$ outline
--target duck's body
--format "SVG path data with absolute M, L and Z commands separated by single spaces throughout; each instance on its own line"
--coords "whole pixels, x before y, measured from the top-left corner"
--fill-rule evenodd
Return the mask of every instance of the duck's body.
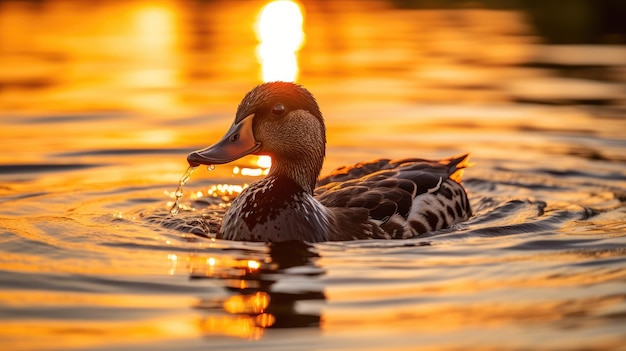
M 267 177 L 254 183 L 235 198 L 225 215 L 217 238 L 247 241 L 280 241 L 299 240 L 312 242 L 377 238 L 408 238 L 430 231 L 446 228 L 471 217 L 471 209 L 465 192 L 460 183 L 462 171 L 467 165 L 467 155 L 440 161 L 409 159 L 393 161 L 379 160 L 341 168 L 316 182 L 325 155 L 325 129 L 322 115 L 312 95 L 305 89 L 293 83 L 275 82 L 260 85 L 247 94 L 238 109 L 235 121 L 223 139 L 211 147 L 191 153 L 188 157 L 190 165 L 227 163 L 251 153 L 272 156 L 273 164 Z

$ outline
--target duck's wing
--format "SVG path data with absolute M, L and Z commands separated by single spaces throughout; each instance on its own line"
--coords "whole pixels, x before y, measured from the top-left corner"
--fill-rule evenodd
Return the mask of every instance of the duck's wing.
M 345 217 L 355 213 L 354 223 L 360 223 L 365 209 L 368 218 L 372 220 L 390 236 L 402 238 L 416 235 L 427 231 L 436 230 L 466 218 L 469 210 L 465 193 L 460 185 L 450 177 L 457 175 L 460 181 L 459 171 L 467 165 L 467 155 L 442 161 L 434 161 L 419 159 L 406 159 L 397 161 L 383 160 L 374 161 L 340 169 L 325 178 L 325 184 L 315 190 L 316 198 L 340 217 Z M 453 208 L 459 200 L 463 211 L 457 215 Z M 376 164 L 383 170 L 374 170 Z M 347 218 L 346 225 L 351 221 Z M 438 219 L 427 217 L 434 216 Z M 373 235 L 377 232 L 372 230 Z
M 407 166 L 414 168 L 427 169 L 447 169 L 449 177 L 460 183 L 462 175 L 462 170 L 470 166 L 469 159 L 469 154 L 462 155 L 442 160 L 432 160 L 417 158 L 411 158 L 394 160 L 386 159 L 380 159 L 359 163 L 349 166 L 343 166 L 334 170 L 326 176 L 319 179 L 316 185 L 318 189 L 330 183 L 345 182 L 350 180 L 362 178 L 373 173 L 384 170 L 398 169 Z
M 416 191 L 416 185 L 410 180 L 394 178 L 398 175 L 397 171 L 388 170 L 374 173 L 366 177 L 343 182 L 328 184 L 320 195 L 316 197 L 332 214 L 335 220 L 336 232 L 331 235 L 331 240 L 347 240 L 377 238 L 391 239 L 391 236 L 380 226 L 386 223 L 396 214 L 408 215 L 412 202 L 413 195 Z
M 384 170 L 372 173 L 364 177 L 341 182 L 334 182 L 316 189 L 316 198 L 324 205 L 328 207 L 339 207 L 364 208 L 368 210 L 371 218 L 378 220 L 385 221 L 393 215 L 398 214 L 404 217 L 408 216 L 414 198 L 429 191 L 434 191 L 441 183 L 444 177 L 448 178 L 446 172 L 436 167 L 425 169 L 421 167 L 405 167 L 393 170 Z
M 319 179 L 317 182 L 316 186 L 319 187 L 326 185 L 330 183 L 343 182 L 350 180 L 361 178 L 369 174 L 382 170 L 393 168 L 390 164 L 391 159 L 379 159 L 370 161 L 358 163 L 350 166 L 343 166 L 334 170 L 326 176 Z

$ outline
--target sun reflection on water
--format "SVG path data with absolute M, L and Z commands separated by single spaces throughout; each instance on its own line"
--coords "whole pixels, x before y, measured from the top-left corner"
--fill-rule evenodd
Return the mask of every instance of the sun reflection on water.
M 219 317 L 212 317 L 201 320 L 199 327 L 205 335 L 223 335 L 243 338 L 246 339 L 256 340 L 260 339 L 263 334 L 263 328 L 258 326 L 253 319 L 247 316 L 221 316 Z
M 123 85 L 146 90 L 132 98 L 133 105 L 143 108 L 166 110 L 171 108 L 177 104 L 174 98 L 167 94 L 157 93 L 155 88 L 170 88 L 179 85 L 179 75 L 177 69 L 180 60 L 177 46 L 180 39 L 180 30 L 177 15 L 173 7 L 165 5 L 138 5 L 132 9 L 129 26 L 129 37 L 134 48 L 134 60 L 142 64 L 120 76 Z
M 232 172 L 235 175 L 239 175 L 256 177 L 258 176 L 267 175 L 271 166 L 272 161 L 270 156 L 258 156 L 256 162 L 255 162 L 257 167 L 246 167 L 234 166 Z
M 272 161 L 270 156 L 259 156 L 258 160 L 256 162 L 259 167 L 264 168 L 270 168 L 272 163 Z
M 271 301 L 270 294 L 264 291 L 259 291 L 259 284 L 253 277 L 257 276 L 262 266 L 262 262 L 254 259 L 235 259 L 223 256 L 217 257 L 190 256 L 188 261 L 190 274 L 196 278 L 214 278 L 223 279 L 228 289 L 240 292 L 241 293 L 232 295 L 221 301 L 213 299 L 201 300 L 196 307 L 201 310 L 220 312 L 216 315 L 208 315 L 201 320 L 199 327 L 204 335 L 220 335 L 237 337 L 245 339 L 257 340 L 263 335 L 264 329 L 273 325 L 275 317 L 267 311 Z M 253 289 L 258 291 L 251 292 L 247 289 Z
M 257 48 L 257 57 L 262 66 L 262 78 L 265 82 L 278 80 L 287 81 L 296 81 L 298 73 L 297 53 L 304 43 L 303 20 L 303 13 L 301 8 L 297 3 L 287 0 L 269 2 L 261 11 L 256 24 L 256 32 L 260 43 Z
M 264 292 L 255 292 L 257 293 L 246 295 L 234 295 L 228 298 L 223 304 L 224 310 L 232 314 L 258 314 L 263 313 L 268 306 L 270 301 L 270 298 L 268 294 Z

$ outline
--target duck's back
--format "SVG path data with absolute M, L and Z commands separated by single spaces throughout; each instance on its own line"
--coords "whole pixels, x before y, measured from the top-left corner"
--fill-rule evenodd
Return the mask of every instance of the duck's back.
M 411 159 L 393 160 L 383 159 L 340 168 L 318 181 L 315 196 L 321 203 L 335 211 L 344 220 L 342 226 L 346 227 L 363 220 L 365 210 L 369 221 L 377 228 L 370 231 L 372 236 L 383 238 L 408 238 L 427 232 L 447 228 L 454 224 L 468 219 L 472 213 L 466 193 L 460 183 L 463 169 L 468 166 L 468 154 L 453 158 L 439 161 L 419 159 Z

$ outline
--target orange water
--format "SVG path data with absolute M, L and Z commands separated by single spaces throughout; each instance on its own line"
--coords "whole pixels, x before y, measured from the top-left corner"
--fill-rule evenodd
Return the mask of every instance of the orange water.
M 170 210 L 170 214 L 175 215 L 180 211 L 180 200 L 183 195 L 183 188 L 186 183 L 190 178 L 191 174 L 195 171 L 197 167 L 189 166 L 181 178 L 180 178 L 178 187 L 174 194 L 174 202 Z
M 611 45 L 550 45 L 540 34 L 530 11 L 501 7 L 411 8 L 384 1 L 303 2 L 305 42 L 298 53 L 299 81 L 316 95 L 327 123 L 328 145 L 324 174 L 339 166 L 379 157 L 444 157 L 470 151 L 475 165 L 463 175 L 476 216 L 451 230 L 404 241 L 371 241 L 289 246 L 221 241 L 213 238 L 228 203 L 245 186 L 258 178 L 233 173 L 234 167 L 256 168 L 254 157 L 196 172 L 179 199 L 179 213 L 170 215 L 173 188 L 184 183 L 187 153 L 217 141 L 229 127 L 241 97 L 261 80 L 254 23 L 264 1 L 83 2 L 54 0 L 42 2 L 0 1 L 0 306 L 0 344 L 7 350 L 213 349 L 358 350 L 468 349 L 620 349 L 624 343 L 626 272 L 626 148 L 625 47 L 615 35 Z

